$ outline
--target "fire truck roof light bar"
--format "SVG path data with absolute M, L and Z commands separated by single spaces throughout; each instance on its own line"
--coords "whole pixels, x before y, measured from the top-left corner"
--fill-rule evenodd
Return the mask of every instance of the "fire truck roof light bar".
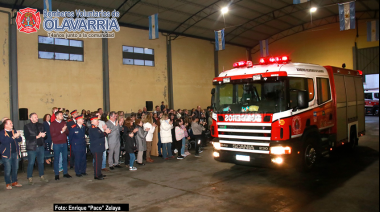
M 237 62 L 233 64 L 233 67 L 236 68 L 246 67 L 250 68 L 248 67 L 253 67 L 253 65 L 252 61 L 239 61 L 241 62 Z
M 287 56 L 284 56 L 280 57 L 274 57 L 264 58 L 260 58 L 259 63 L 262 64 L 269 64 L 282 63 L 286 63 L 290 62 L 290 58 Z

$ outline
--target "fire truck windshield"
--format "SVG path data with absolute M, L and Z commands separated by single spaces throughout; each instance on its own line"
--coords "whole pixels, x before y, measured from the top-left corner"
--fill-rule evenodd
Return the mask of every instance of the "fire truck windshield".
M 245 82 L 241 80 L 237 82 L 232 81 L 231 83 L 225 84 L 220 84 L 216 85 L 215 94 L 215 110 L 220 113 L 226 112 L 233 113 L 251 112 L 262 113 L 275 113 L 287 110 L 286 91 L 286 79 L 279 80 L 279 78 L 273 79 L 268 78 L 268 79 L 259 81 L 245 80 Z

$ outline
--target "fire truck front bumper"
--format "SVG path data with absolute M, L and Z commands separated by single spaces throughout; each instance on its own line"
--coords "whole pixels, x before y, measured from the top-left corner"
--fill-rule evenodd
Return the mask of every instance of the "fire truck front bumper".
M 285 145 L 279 146 L 275 146 L 271 145 L 271 147 L 278 147 L 279 152 L 283 151 L 287 153 L 283 154 L 274 154 L 270 150 L 274 150 L 268 147 L 268 151 L 265 151 L 258 153 L 250 151 L 231 149 L 227 150 L 219 148 L 214 144 L 213 152 L 213 156 L 216 161 L 241 165 L 253 166 L 264 167 L 293 167 L 301 161 L 298 148 L 294 146 L 288 149 L 285 149 L 289 146 Z

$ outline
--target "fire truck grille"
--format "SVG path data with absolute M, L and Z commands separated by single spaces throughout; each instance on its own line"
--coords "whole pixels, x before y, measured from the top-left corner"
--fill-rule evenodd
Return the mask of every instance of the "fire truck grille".
M 242 126 L 220 125 L 218 126 L 219 138 L 226 140 L 237 141 L 241 142 L 264 141 L 270 141 L 271 137 L 271 126 Z

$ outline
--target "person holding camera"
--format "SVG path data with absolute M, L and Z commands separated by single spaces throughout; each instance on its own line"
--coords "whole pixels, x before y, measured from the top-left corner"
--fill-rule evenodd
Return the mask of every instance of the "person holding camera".
M 206 123 L 204 122 L 199 122 L 199 118 L 195 117 L 193 117 L 192 120 L 191 129 L 192 127 L 193 134 L 195 138 L 195 157 L 200 157 L 199 152 L 200 154 L 200 149 L 202 138 L 202 134 L 205 129 L 204 127 Z

